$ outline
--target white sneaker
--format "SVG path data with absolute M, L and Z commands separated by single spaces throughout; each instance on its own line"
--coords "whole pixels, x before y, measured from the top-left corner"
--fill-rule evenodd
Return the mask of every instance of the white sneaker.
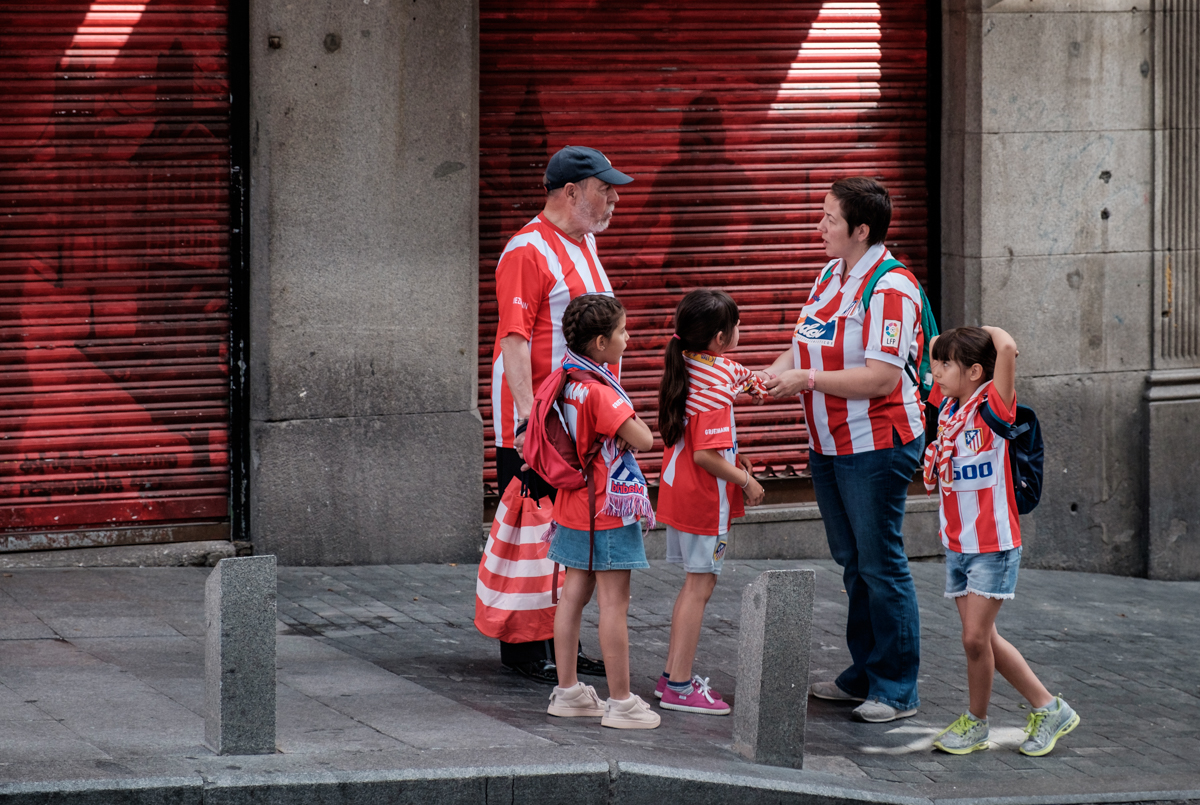
M 810 694 L 815 697 L 824 700 L 850 702 L 863 702 L 866 698 L 853 696 L 840 688 L 833 680 L 813 683 L 810 687 Z
M 585 685 L 581 682 L 577 682 L 574 686 L 567 688 L 555 687 L 550 697 L 550 704 L 547 710 L 548 714 L 560 717 L 600 717 L 605 715 L 605 706 L 592 686 Z
M 608 699 L 605 705 L 601 726 L 620 729 L 653 729 L 658 727 L 661 720 L 659 715 L 652 710 L 648 704 L 636 695 L 632 694 L 625 700 Z
M 891 706 L 875 700 L 867 700 L 852 711 L 852 717 L 859 721 L 878 723 L 889 722 L 897 719 L 910 717 L 918 713 L 916 708 L 901 711 Z

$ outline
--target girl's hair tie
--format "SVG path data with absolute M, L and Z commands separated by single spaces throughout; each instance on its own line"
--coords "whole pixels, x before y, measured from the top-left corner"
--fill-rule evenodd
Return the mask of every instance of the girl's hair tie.
M 680 336 L 676 333 L 672 333 L 672 338 L 677 340 L 681 340 Z

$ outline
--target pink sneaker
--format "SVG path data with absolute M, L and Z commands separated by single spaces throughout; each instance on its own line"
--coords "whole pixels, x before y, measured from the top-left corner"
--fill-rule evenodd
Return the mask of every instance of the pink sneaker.
M 694 687 L 700 688 L 705 691 L 713 698 L 717 700 L 721 700 L 723 695 L 708 686 L 708 678 L 702 678 L 694 674 L 692 680 Z M 668 679 L 660 675 L 654 694 L 656 698 L 662 699 L 664 693 L 668 688 Z
M 691 689 L 688 693 L 681 695 L 668 688 L 663 694 L 660 704 L 661 708 L 701 714 L 716 715 L 728 715 L 731 711 L 731 707 L 722 700 L 714 698 L 710 690 L 706 687 L 699 687 L 694 682 Z

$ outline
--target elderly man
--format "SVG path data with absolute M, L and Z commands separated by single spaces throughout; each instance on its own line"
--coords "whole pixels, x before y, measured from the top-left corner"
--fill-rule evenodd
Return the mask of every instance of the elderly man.
M 608 228 L 618 196 L 616 186 L 630 183 L 634 179 L 613 168 L 611 162 L 596 149 L 568 145 L 552 156 L 543 177 L 547 195 L 543 211 L 513 236 L 503 251 L 496 272 L 499 323 L 493 355 L 492 398 L 500 493 L 521 470 L 524 435 L 519 426 L 529 415 L 535 390 L 562 360 L 566 346 L 562 333 L 562 313 L 572 298 L 587 293 L 612 294 L 612 289 L 597 254 L 594 235 Z M 539 682 L 557 684 L 551 641 L 517 644 L 501 642 L 501 663 Z M 585 657 L 580 650 L 578 672 L 603 676 L 603 663 Z M 529 471 L 531 491 L 537 497 L 556 494 L 540 477 Z

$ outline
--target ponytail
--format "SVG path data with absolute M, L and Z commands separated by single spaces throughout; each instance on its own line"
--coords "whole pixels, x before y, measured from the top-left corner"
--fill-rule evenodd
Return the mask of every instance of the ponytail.
M 684 434 L 685 408 L 689 385 L 688 375 L 682 352 L 682 340 L 673 336 L 668 341 L 664 351 L 664 372 L 660 387 L 657 424 L 665 447 L 670 447 L 678 443 Z
M 658 427 L 666 448 L 675 445 L 683 438 L 689 385 L 689 379 L 683 351 L 705 351 L 719 332 L 731 338 L 740 318 L 737 305 L 729 295 L 720 290 L 700 289 L 689 292 L 678 304 L 675 313 L 675 332 L 664 349 L 664 372 L 660 387 L 658 415 Z

